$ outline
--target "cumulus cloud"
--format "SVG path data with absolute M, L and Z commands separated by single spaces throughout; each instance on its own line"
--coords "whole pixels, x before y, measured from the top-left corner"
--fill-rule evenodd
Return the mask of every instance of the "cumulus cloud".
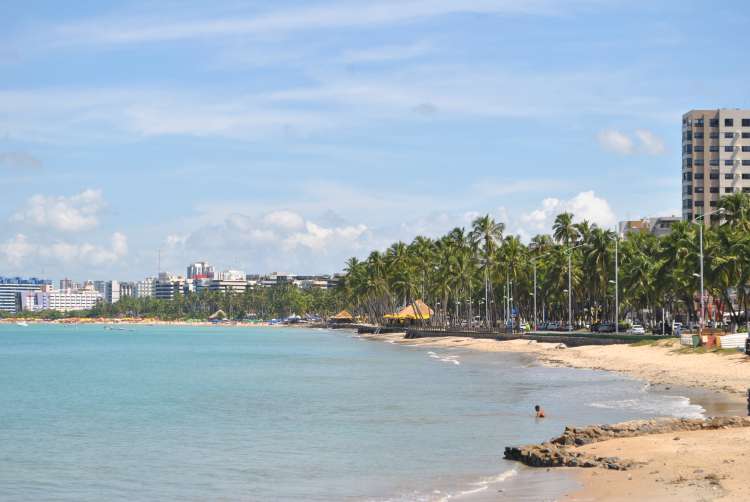
M 37 169 L 42 167 L 42 161 L 26 152 L 16 151 L 10 152 L 0 152 L 0 167 L 3 167 L 13 169 Z
M 99 213 L 106 206 L 100 190 L 89 189 L 70 197 L 35 195 L 30 198 L 22 209 L 11 216 L 11 221 L 68 232 L 86 230 L 97 226 L 99 222 Z
M 218 264 L 231 263 L 250 272 L 264 272 L 275 270 L 319 271 L 324 272 L 339 269 L 348 256 L 366 254 L 380 244 L 373 242 L 371 229 L 363 223 L 353 223 L 324 214 L 321 218 L 312 218 L 292 210 L 277 210 L 265 213 L 252 215 L 235 213 L 227 215 L 221 222 L 205 225 L 189 233 L 184 241 L 184 247 Z M 178 267 L 182 264 L 169 262 L 169 266 Z M 241 256 L 242 262 L 236 262 Z
M 128 248 L 127 237 L 123 234 L 119 232 L 115 232 L 111 237 L 109 246 L 100 246 L 88 243 L 83 243 L 79 244 L 59 241 L 47 246 L 39 246 L 39 252 L 40 256 L 46 259 L 58 260 L 66 264 L 73 263 L 83 263 L 98 266 L 115 264 L 128 254 Z
M 598 196 L 592 191 L 584 191 L 567 200 L 562 200 L 555 198 L 545 198 L 537 209 L 521 214 L 519 221 L 519 233 L 526 237 L 538 233 L 550 231 L 555 218 L 559 214 L 565 212 L 573 213 L 576 222 L 587 220 L 602 227 L 613 227 L 617 221 L 616 217 L 609 204 L 606 200 Z
M 601 147 L 605 150 L 624 155 L 632 155 L 635 151 L 634 143 L 631 138 L 625 134 L 616 130 L 609 129 L 599 132 L 597 139 Z
M 8 263 L 14 266 L 20 265 L 24 260 L 28 256 L 34 251 L 34 246 L 30 244 L 27 237 L 23 234 L 18 234 L 1 244 L 0 245 L 0 253 Z
M 640 143 L 640 149 L 644 152 L 651 155 L 660 155 L 664 153 L 666 149 L 663 140 L 650 131 L 645 129 L 639 129 L 635 131 L 635 135 L 638 139 Z
M 42 241 L 33 242 L 25 235 L 19 233 L 0 245 L 0 256 L 6 262 L 15 267 L 27 264 L 38 264 L 39 262 L 53 264 L 95 266 L 112 265 L 121 261 L 128 253 L 128 245 L 127 238 L 123 233 L 115 232 L 111 237 L 108 245 L 99 245 L 86 242 L 79 243 L 60 240 L 49 242 Z
M 282 210 L 280 211 L 276 211 L 269 213 L 264 217 L 264 221 L 271 226 L 294 230 L 302 228 L 304 225 L 304 218 L 293 211 Z
M 651 131 L 646 129 L 636 129 L 632 135 L 613 129 L 608 129 L 599 132 L 597 136 L 598 143 L 604 150 L 623 155 L 645 154 L 646 155 L 662 155 L 666 150 L 663 140 Z

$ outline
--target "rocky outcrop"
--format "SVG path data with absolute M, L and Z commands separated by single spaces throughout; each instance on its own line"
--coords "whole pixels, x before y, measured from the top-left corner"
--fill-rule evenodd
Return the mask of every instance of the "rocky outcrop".
M 718 417 L 707 419 L 675 419 L 671 418 L 631 421 L 608 425 L 597 425 L 585 427 L 566 427 L 562 435 L 542 444 L 517 447 L 505 447 L 505 459 L 518 461 L 530 466 L 539 467 L 598 467 L 621 470 L 627 469 L 633 466 L 633 462 L 613 457 L 600 457 L 576 451 L 575 447 L 613 439 L 658 434 L 700 430 L 710 430 L 743 427 L 750 427 L 750 417 Z

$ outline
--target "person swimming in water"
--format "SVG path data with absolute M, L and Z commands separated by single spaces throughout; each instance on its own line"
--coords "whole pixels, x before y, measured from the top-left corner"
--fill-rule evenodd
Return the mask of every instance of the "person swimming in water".
M 545 414 L 543 409 L 538 405 L 535 405 L 534 409 L 536 413 L 536 415 L 535 413 L 536 418 L 545 418 Z

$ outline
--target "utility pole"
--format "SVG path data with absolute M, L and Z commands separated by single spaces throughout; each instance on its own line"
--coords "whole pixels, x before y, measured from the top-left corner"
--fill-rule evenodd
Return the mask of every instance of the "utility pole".
M 568 333 L 572 332 L 572 281 L 571 277 L 572 265 L 572 247 L 568 253 L 568 317 L 569 321 L 568 326 Z

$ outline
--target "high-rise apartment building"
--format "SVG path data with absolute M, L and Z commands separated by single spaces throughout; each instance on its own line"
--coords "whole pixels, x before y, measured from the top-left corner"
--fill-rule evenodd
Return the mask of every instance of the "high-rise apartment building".
M 750 110 L 730 109 L 719 109 L 715 110 L 693 110 L 683 115 L 682 124 L 682 220 L 693 221 L 699 216 L 716 210 L 719 200 L 722 196 L 737 192 L 750 193 Z M 710 219 L 705 217 L 706 225 L 720 220 L 720 215 L 712 215 Z
M 187 279 L 214 279 L 214 267 L 206 262 L 194 262 L 187 267 Z
M 21 297 L 22 293 L 41 291 L 43 287 L 52 285 L 50 280 L 34 278 L 8 277 L 0 277 L 0 311 L 11 313 L 18 313 L 22 308 L 22 301 Z

